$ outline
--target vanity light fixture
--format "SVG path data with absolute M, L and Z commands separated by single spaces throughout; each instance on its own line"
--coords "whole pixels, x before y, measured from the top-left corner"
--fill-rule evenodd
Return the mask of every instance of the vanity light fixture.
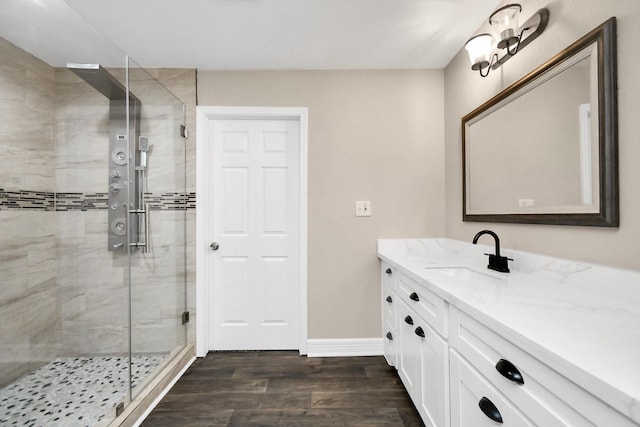
M 518 25 L 520 13 L 522 9 L 521 4 L 513 3 L 499 8 L 489 17 L 489 23 L 494 30 L 495 37 L 488 33 L 479 34 L 468 40 L 465 45 L 471 64 L 471 69 L 479 72 L 482 77 L 488 76 L 490 70 L 495 70 L 508 60 L 541 34 L 547 26 L 549 15 L 548 9 L 544 8 L 539 10 L 520 27 Z M 500 52 L 504 52 L 501 57 Z

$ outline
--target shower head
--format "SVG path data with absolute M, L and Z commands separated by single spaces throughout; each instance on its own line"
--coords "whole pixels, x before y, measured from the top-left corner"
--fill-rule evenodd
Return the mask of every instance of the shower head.
M 82 64 L 70 63 L 66 67 L 69 69 L 106 97 L 110 100 L 126 100 L 126 89 L 124 85 L 118 81 L 115 77 L 99 64 Z

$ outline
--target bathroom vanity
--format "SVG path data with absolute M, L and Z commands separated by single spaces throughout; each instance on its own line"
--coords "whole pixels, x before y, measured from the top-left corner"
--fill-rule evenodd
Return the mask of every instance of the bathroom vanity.
M 487 253 L 493 253 L 494 247 L 446 239 L 378 240 L 378 255 L 381 260 L 383 329 L 385 356 L 389 364 L 394 366 L 427 426 L 612 426 L 640 426 L 640 272 L 619 269 L 505 249 L 502 253 L 512 259 L 510 274 L 487 270 Z

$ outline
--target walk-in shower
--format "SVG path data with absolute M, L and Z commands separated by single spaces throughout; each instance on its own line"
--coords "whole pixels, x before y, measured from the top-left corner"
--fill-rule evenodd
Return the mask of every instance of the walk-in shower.
M 161 83 L 162 79 L 182 91 L 195 83 L 177 70 L 145 70 L 100 36 L 61 0 L 48 0 L 45 8 L 40 0 L 6 0 L 0 18 L 0 425 L 51 426 L 110 426 L 140 414 L 151 390 L 188 357 L 186 314 L 186 228 L 187 203 L 185 149 L 187 141 L 180 132 L 185 123 L 185 105 Z

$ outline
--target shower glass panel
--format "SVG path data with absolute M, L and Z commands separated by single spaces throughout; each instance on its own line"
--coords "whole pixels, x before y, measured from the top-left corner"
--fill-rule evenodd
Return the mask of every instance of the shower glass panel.
M 109 252 L 107 246 L 110 223 L 109 197 L 115 190 L 109 186 L 110 160 L 110 144 L 120 135 L 126 135 L 127 123 L 125 93 L 111 99 L 95 88 L 100 81 L 85 80 L 68 67 L 55 67 L 56 85 L 55 125 L 56 129 L 55 180 L 56 184 L 55 203 L 56 229 L 57 291 L 59 299 L 59 315 L 61 331 L 60 353 L 53 363 L 64 367 L 59 371 L 71 382 L 87 383 L 89 387 L 74 391 L 72 386 L 65 393 L 74 396 L 83 390 L 91 390 L 90 394 L 106 400 L 108 410 L 100 411 L 100 401 L 85 401 L 87 413 L 82 418 L 96 416 L 91 420 L 100 421 L 115 417 L 114 407 L 129 400 L 129 365 L 130 361 L 128 305 L 130 284 L 129 271 L 130 258 L 127 251 Z M 104 71 L 122 86 L 127 87 L 120 67 Z M 102 388 L 100 376 L 108 377 L 112 382 L 111 390 Z M 129 188 L 124 184 L 118 193 L 128 198 Z M 122 179 L 125 183 L 129 176 L 125 173 Z M 98 374 L 93 379 L 89 371 Z M 110 392 L 113 397 L 105 396 Z
M 182 126 L 185 122 L 185 109 L 183 103 L 155 79 L 170 79 L 169 70 L 151 70 L 151 74 L 130 59 L 128 65 L 129 91 L 136 96 L 140 104 L 139 122 L 133 139 L 138 163 L 133 180 L 136 185 L 129 188 L 135 189 L 138 209 L 130 217 L 132 235 L 131 252 L 131 347 L 134 363 L 137 357 L 158 371 L 186 344 L 186 327 L 182 322 L 186 304 L 186 196 L 185 139 L 181 134 Z M 134 398 L 146 382 L 132 381 Z M 146 375 L 147 380 L 154 375 Z M 135 130 L 129 129 L 132 136 Z
M 186 344 L 182 316 L 185 309 L 185 139 L 180 136 L 180 126 L 184 121 L 184 105 L 152 77 L 164 77 L 161 70 L 146 71 L 132 62 L 62 0 L 3 0 L 0 16 L 0 425 L 105 426 L 129 405 Z

